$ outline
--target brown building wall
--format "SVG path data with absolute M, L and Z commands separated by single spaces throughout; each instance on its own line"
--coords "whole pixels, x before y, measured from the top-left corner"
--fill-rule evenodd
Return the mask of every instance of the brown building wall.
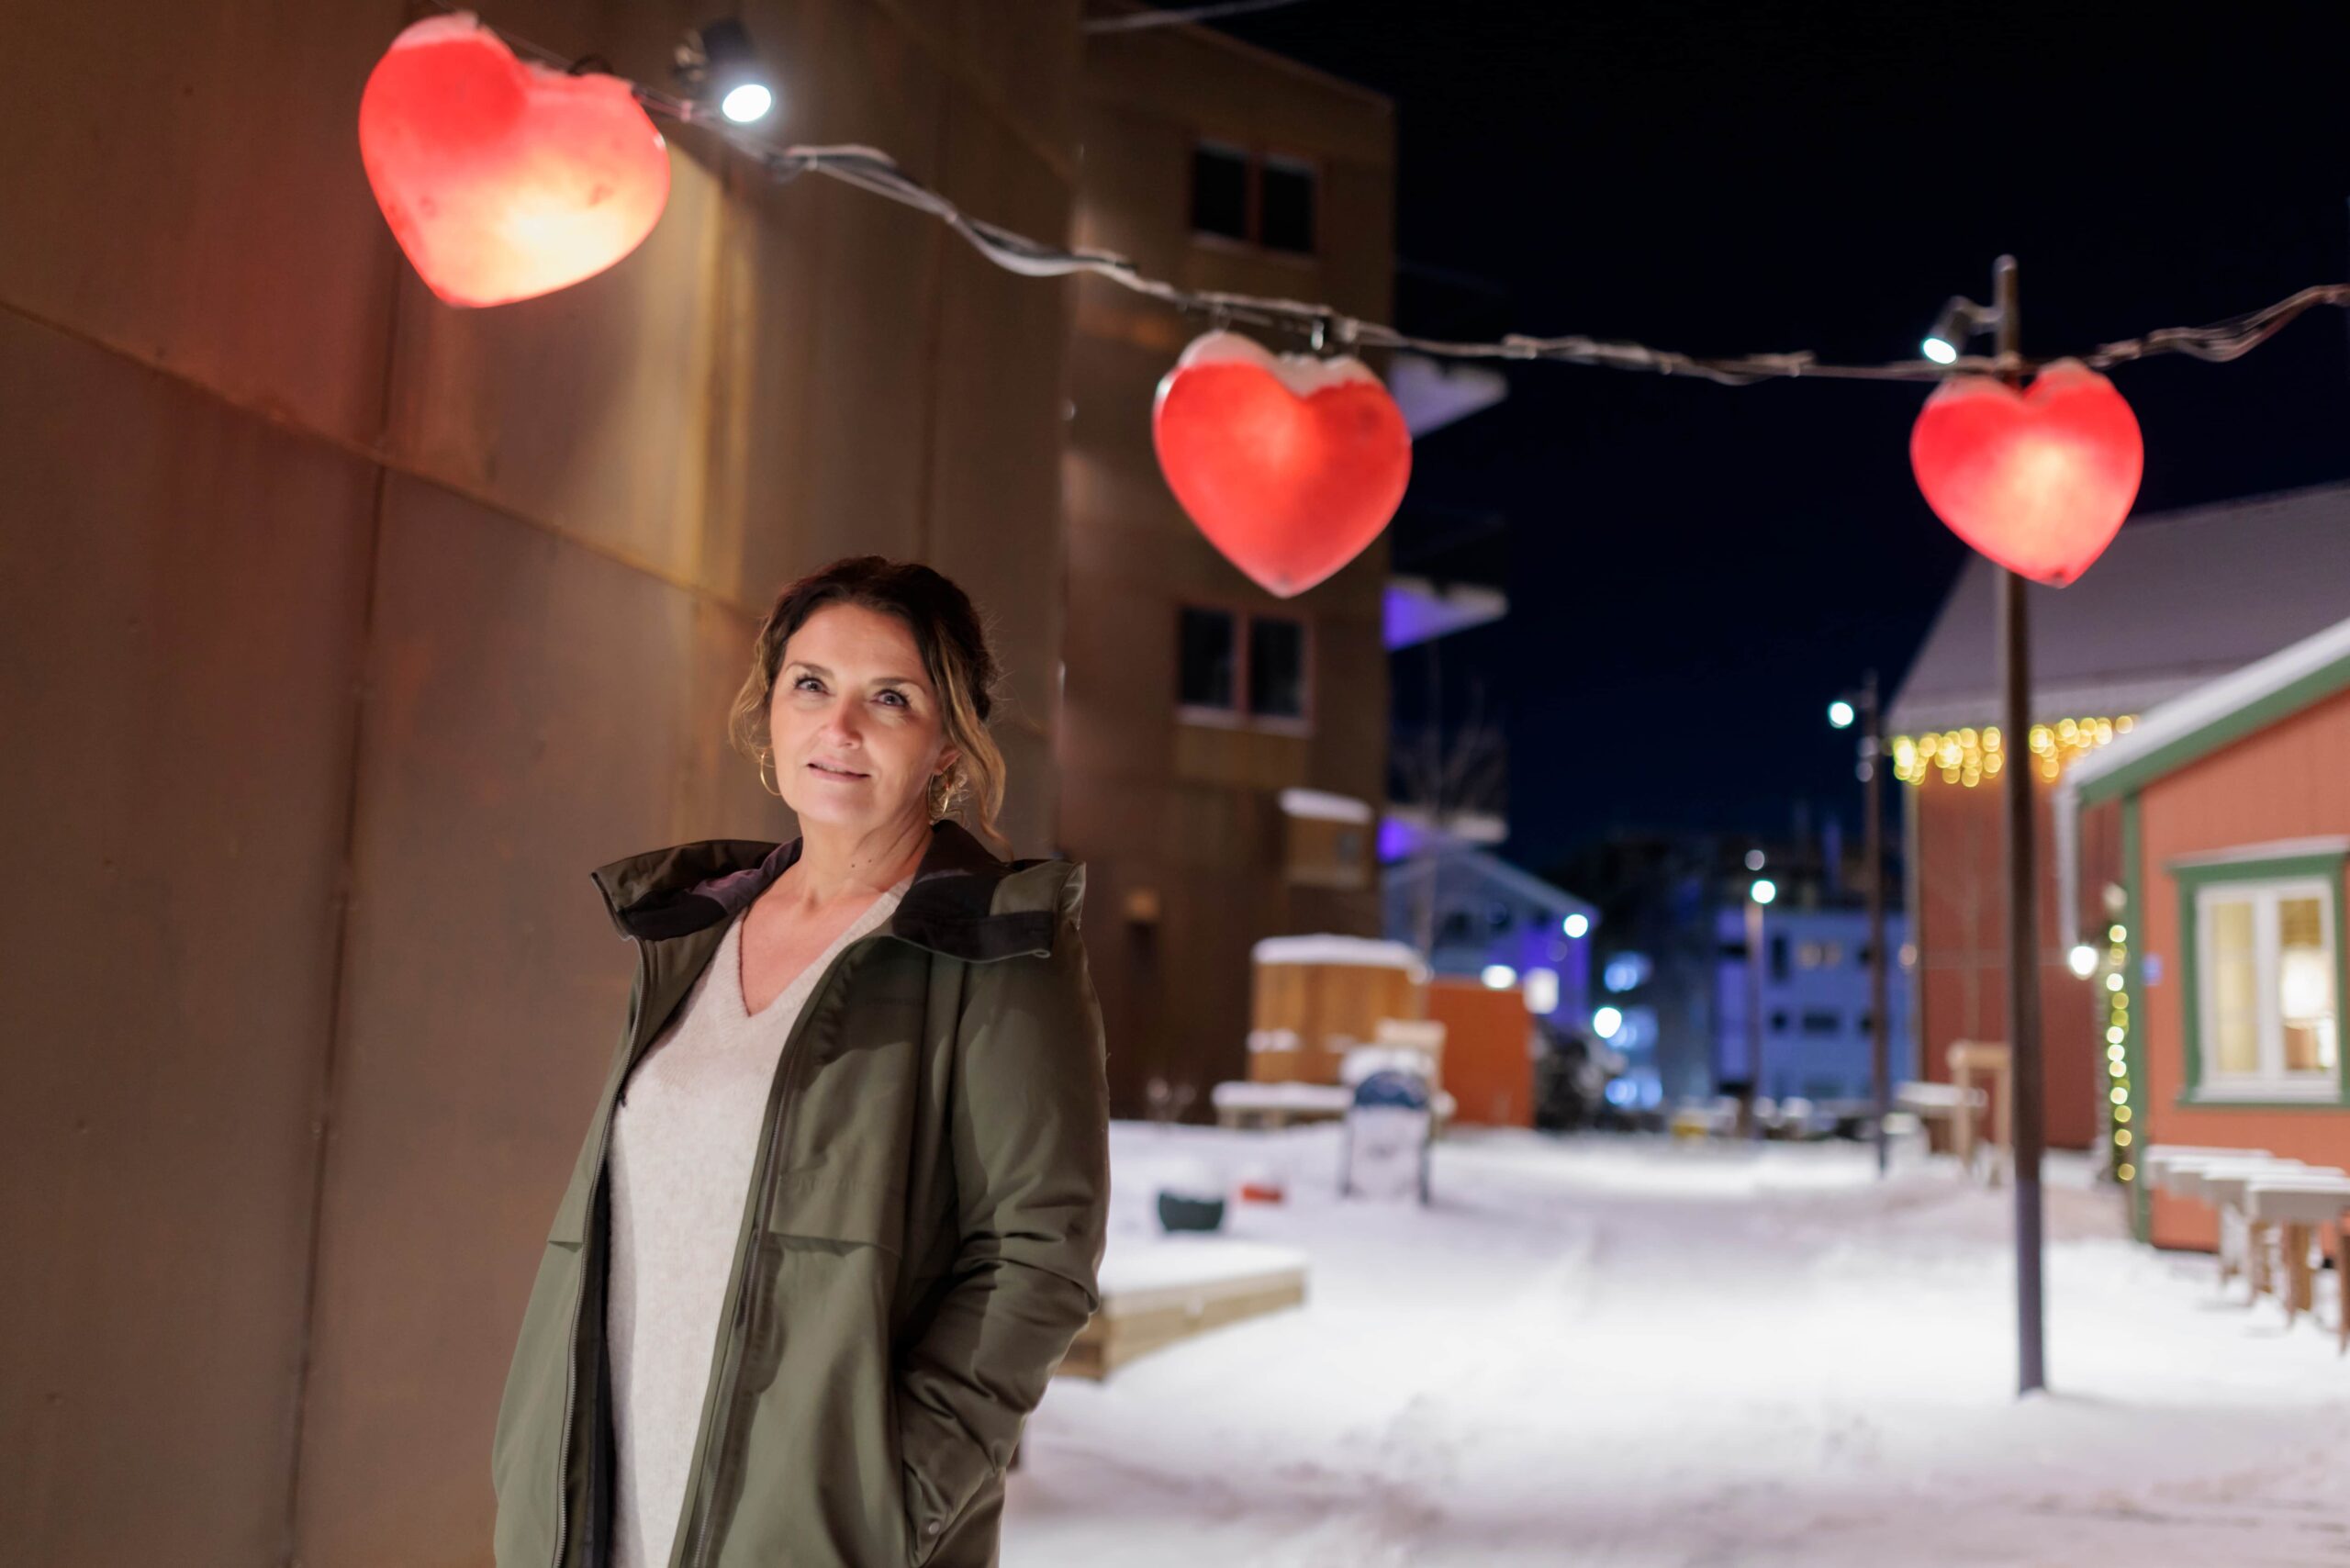
M 661 227 L 615 271 L 548 298 L 476 314 L 438 306 L 406 270 L 368 194 L 354 147 L 359 88 L 408 11 L 250 0 L 193 7 L 135 0 L 129 9 L 34 6 L 0 60 L 16 129 L 0 174 L 0 722 L 17 764 L 0 776 L 14 895 L 0 916 L 7 1121 L 0 1178 L 0 1557 L 62 1567 L 487 1563 L 489 1429 L 530 1273 L 625 1006 L 628 966 L 585 873 L 615 856 L 687 838 L 792 831 L 721 735 L 753 627 L 781 579 L 853 549 L 924 556 L 966 583 L 991 613 L 1012 687 L 1001 732 L 1015 780 L 1007 824 L 1016 854 L 1055 849 L 1061 452 L 1070 290 L 995 271 L 924 217 L 812 178 L 771 188 L 694 133 L 672 132 L 674 194 Z M 744 12 L 782 76 L 781 138 L 876 143 L 974 210 L 1046 237 L 1068 232 L 1076 172 L 1079 0 L 792 0 Z M 697 8 L 539 2 L 493 20 L 652 82 Z
M 1321 930 L 1375 935 L 1381 922 L 1374 880 L 1352 890 L 1288 881 L 1280 788 L 1307 785 L 1378 804 L 1383 798 L 1388 704 L 1381 602 L 1388 567 L 1385 539 L 1315 590 L 1283 602 L 1261 591 L 1211 547 L 1167 493 L 1150 442 L 1155 387 L 1187 342 L 1208 327 L 1091 278 L 1079 287 L 1066 491 L 1069 512 L 1069 623 L 1060 758 L 1062 844 L 1091 867 L 1087 935 L 1108 1032 L 1113 1114 L 1145 1114 L 1152 1077 L 1192 1088 L 1192 1118 L 1204 1118 L 1213 1083 L 1247 1076 L 1251 943 L 1267 934 Z M 1393 123 L 1386 101 L 1209 34 L 1160 28 L 1091 37 L 1085 47 L 1078 237 L 1186 285 L 1319 300 L 1364 316 L 1384 316 L 1392 282 Z M 1181 722 L 1176 714 L 1178 610 L 1185 603 L 1279 611 L 1308 622 L 1310 719 L 1303 733 Z M 1192 149 L 1199 136 L 1313 159 L 1318 173 L 1318 255 L 1281 257 L 1190 233 Z
M 2007 1040 L 2007 935 L 2003 776 L 1969 788 L 1929 772 L 1911 808 L 1910 874 L 1915 883 L 1919 1049 L 1921 1074 L 1930 1081 L 1950 1081 L 1947 1050 L 1954 1040 Z M 2038 923 L 2045 1133 L 2050 1147 L 2086 1148 L 2102 1136 L 2100 1017 L 2088 982 L 2070 973 L 2061 924 L 2051 804 L 2054 785 L 2036 777 L 2033 782 L 2037 851 L 2040 871 Z
M 2178 1098 L 2186 1089 L 2183 1014 L 2184 942 L 2178 886 L 2166 868 L 2177 857 L 2290 839 L 2350 834 L 2350 801 L 2342 782 L 2350 777 L 2350 693 L 2325 700 L 2147 785 L 2141 794 L 2139 887 L 2143 952 L 2158 958 L 2161 983 L 2139 987 L 2140 1059 L 2145 1079 L 2137 1094 L 2146 1142 L 2256 1148 L 2321 1165 L 2350 1165 L 2350 1111 L 2338 1104 L 2277 1109 L 2181 1105 Z M 2216 1219 L 2210 1208 L 2155 1192 L 2151 1198 L 2152 1240 L 2162 1246 L 2209 1249 L 2216 1244 Z

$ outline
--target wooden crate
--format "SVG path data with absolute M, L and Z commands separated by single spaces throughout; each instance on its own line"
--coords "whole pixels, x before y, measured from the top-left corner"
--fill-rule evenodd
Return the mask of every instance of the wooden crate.
M 1259 944 L 1253 976 L 1251 1029 L 1261 1037 L 1272 1030 L 1289 1030 L 1296 1038 L 1294 1048 L 1250 1050 L 1248 1074 L 1253 1081 L 1338 1082 L 1338 1064 L 1348 1047 L 1376 1040 L 1380 1020 L 1425 1018 L 1426 971 L 1415 954 L 1400 945 L 1348 937 L 1270 938 Z M 1287 958 L 1285 952 L 1347 954 L 1347 958 Z

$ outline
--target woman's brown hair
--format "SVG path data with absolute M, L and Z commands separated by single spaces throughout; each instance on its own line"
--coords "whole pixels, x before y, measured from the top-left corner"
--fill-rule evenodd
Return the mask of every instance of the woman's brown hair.
M 957 751 L 957 759 L 930 788 L 929 816 L 947 816 L 966 796 L 976 807 L 979 831 L 1001 844 L 1008 844 L 996 824 L 1005 793 L 1005 761 L 987 728 L 999 673 L 979 613 L 967 594 L 952 580 L 925 565 L 869 554 L 840 558 L 787 585 L 757 631 L 750 671 L 732 707 L 728 735 L 739 752 L 765 766 L 772 746 L 768 707 L 788 640 L 818 609 L 843 602 L 895 616 L 908 626 L 941 705 L 947 741 Z

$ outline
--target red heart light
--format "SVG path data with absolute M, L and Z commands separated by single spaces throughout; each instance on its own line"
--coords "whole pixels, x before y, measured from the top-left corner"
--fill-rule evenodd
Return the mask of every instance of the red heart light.
M 1393 518 L 1407 486 L 1411 459 L 1410 434 L 1400 410 L 1377 376 L 1352 356 L 1326 361 L 1297 353 L 1275 356 L 1244 335 L 1218 330 L 1192 342 L 1158 387 L 1153 417 L 1154 442 L 1162 473 L 1179 503 L 1209 541 L 1238 568 L 1275 596 L 1291 598 L 1323 581 L 1360 554 Z
M 665 143 L 622 80 L 605 74 L 566 75 L 518 61 L 503 41 L 467 13 L 418 21 L 400 34 L 369 76 L 359 108 L 359 145 L 369 183 L 402 251 L 436 296 L 453 306 L 491 306 L 545 294 L 588 278 L 626 257 L 652 230 L 666 202 L 669 171 Z
M 1913 428 L 1910 446 L 1913 472 L 1930 507 L 1962 540 L 1994 562 L 2027 578 L 2055 588 L 2073 582 L 2098 557 L 2124 521 L 2137 494 L 2143 469 L 2143 440 L 2132 409 L 2106 377 L 2074 359 L 2048 364 L 2022 394 L 1992 376 L 1964 375 L 1949 378 L 1929 398 Z

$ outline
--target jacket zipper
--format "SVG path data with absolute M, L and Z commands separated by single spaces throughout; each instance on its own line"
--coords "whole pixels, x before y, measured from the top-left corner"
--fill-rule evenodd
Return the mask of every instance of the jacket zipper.
M 602 1181 L 604 1159 L 612 1119 L 617 1114 L 619 1098 L 637 1053 L 636 1036 L 651 984 L 649 952 L 643 939 L 637 940 L 637 1002 L 629 1024 L 629 1061 L 621 1067 L 621 1082 L 614 1087 L 612 1108 L 602 1117 L 598 1149 L 584 1203 L 586 1213 L 579 1284 L 572 1305 L 566 1359 L 565 1401 L 557 1452 L 557 1500 L 555 1540 L 551 1568 L 561 1568 L 567 1542 L 568 1467 L 572 1450 L 580 1326 L 588 1282 L 588 1270 L 595 1265 L 595 1201 Z M 589 1463 L 591 1481 L 596 1461 L 591 1453 Z
M 864 947 L 888 938 L 884 934 L 863 936 L 837 955 L 811 993 L 783 1046 L 783 1058 L 768 1109 L 765 1137 L 753 1175 L 753 1197 L 737 1247 L 728 1305 L 726 1350 L 706 1394 L 701 1428 L 702 1473 L 694 1480 L 683 1556 L 672 1560 L 705 1568 L 713 1535 L 709 1527 L 709 1502 L 716 1490 L 744 1346 L 751 1258 L 767 1226 L 774 1159 L 790 1127 L 799 1095 L 794 1092 L 802 1075 L 800 1038 L 840 969 Z

